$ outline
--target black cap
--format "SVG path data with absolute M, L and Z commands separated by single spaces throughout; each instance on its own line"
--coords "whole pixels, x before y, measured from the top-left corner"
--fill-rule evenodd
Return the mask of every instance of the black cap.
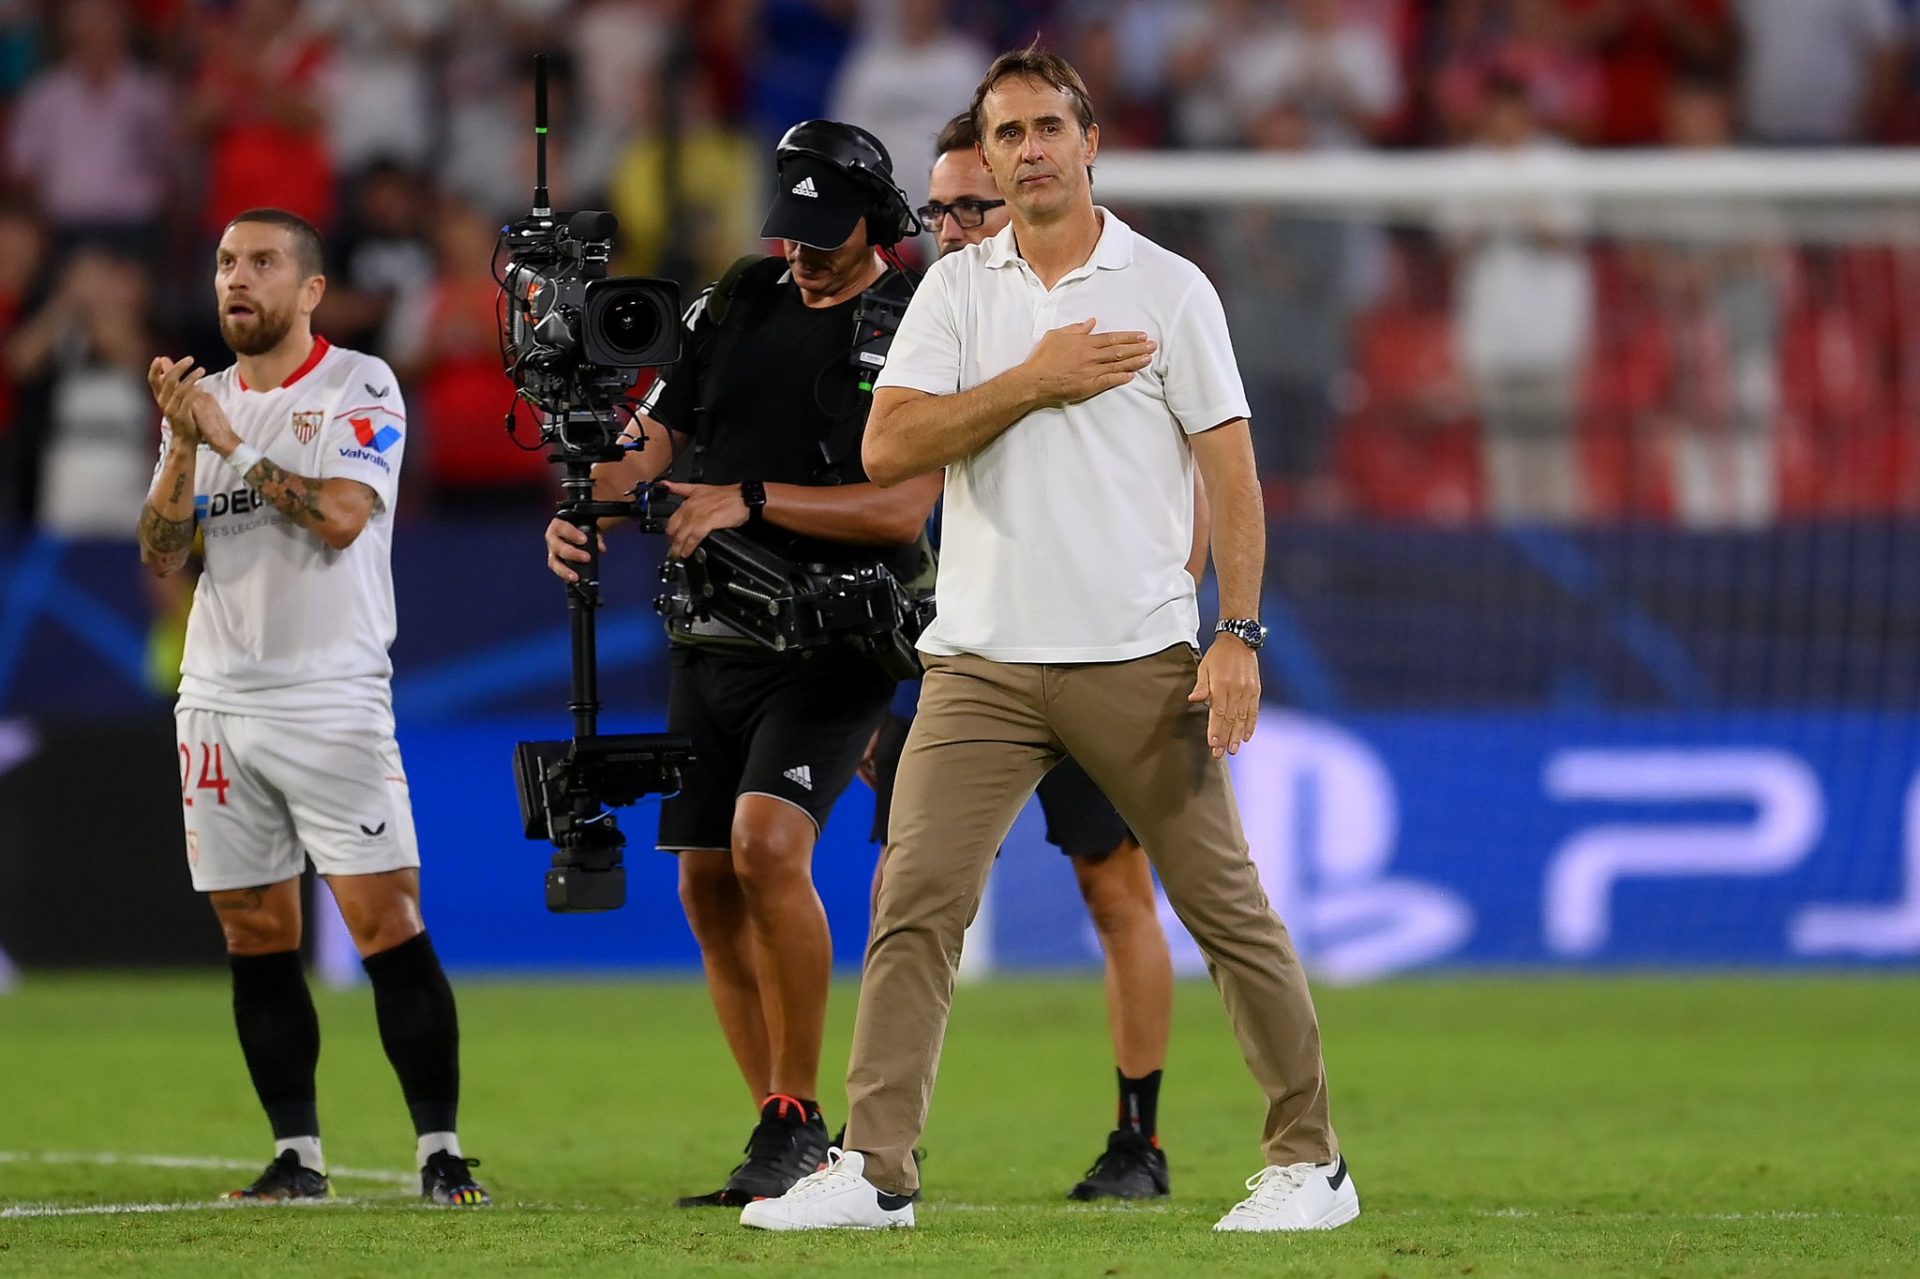
M 833 250 L 849 241 L 856 225 L 872 204 L 872 194 L 840 167 L 812 155 L 800 154 L 787 157 L 777 168 L 775 196 L 760 233 L 764 238 L 790 240 L 818 249 Z

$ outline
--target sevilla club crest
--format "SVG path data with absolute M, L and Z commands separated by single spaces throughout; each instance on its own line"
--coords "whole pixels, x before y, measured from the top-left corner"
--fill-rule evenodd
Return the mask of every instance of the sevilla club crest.
M 309 444 L 319 432 L 324 422 L 324 411 L 297 411 L 292 414 L 293 431 L 300 443 Z

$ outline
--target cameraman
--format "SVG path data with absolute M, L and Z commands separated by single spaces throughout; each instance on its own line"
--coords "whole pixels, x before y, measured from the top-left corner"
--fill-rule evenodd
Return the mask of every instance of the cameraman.
M 715 530 L 736 529 L 794 563 L 884 564 L 904 581 L 922 573 L 922 535 L 942 485 L 937 473 L 889 490 L 868 482 L 860 458 L 872 374 L 855 361 L 856 320 L 876 298 L 903 309 L 913 283 L 880 255 L 916 226 L 883 147 L 871 134 L 837 121 L 809 121 L 789 130 L 776 151 L 776 193 L 761 234 L 784 241 L 784 256 L 737 262 L 687 311 L 684 356 L 651 391 L 628 458 L 595 468 L 596 497 L 617 498 L 671 470 L 667 488 L 682 501 L 666 526 L 671 555 L 685 559 Z M 724 1035 L 761 1112 L 745 1154 L 720 1191 L 681 1199 L 681 1206 L 735 1206 L 781 1193 L 825 1160 L 828 1140 L 816 1084 L 831 964 L 829 925 L 810 873 L 814 844 L 892 696 L 895 681 L 850 647 L 772 653 L 706 627 L 674 625 L 668 730 L 690 735 L 696 758 L 681 792 L 663 802 L 658 846 L 680 856 L 680 890 Z M 549 568 L 566 581 L 588 560 L 584 532 L 556 518 L 545 534 Z

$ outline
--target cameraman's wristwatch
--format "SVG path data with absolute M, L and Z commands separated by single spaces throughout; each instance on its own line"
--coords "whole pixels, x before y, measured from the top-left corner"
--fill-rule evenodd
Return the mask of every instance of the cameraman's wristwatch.
M 742 481 L 740 485 L 741 498 L 747 510 L 747 522 L 749 526 L 760 524 L 764 517 L 764 509 L 767 499 L 764 482 L 754 480 Z
M 1215 629 L 1216 634 L 1223 633 L 1229 634 L 1240 640 L 1251 650 L 1258 651 L 1264 644 L 1269 630 L 1256 619 L 1246 618 L 1218 620 Z

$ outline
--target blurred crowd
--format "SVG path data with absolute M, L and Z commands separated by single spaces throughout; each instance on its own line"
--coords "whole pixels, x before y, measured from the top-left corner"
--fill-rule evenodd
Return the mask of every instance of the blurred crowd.
M 500 223 L 525 211 L 533 181 L 531 53 L 554 61 L 552 188 L 563 207 L 610 207 L 621 217 L 620 269 L 700 284 L 755 245 L 772 143 L 791 122 L 824 114 L 868 126 L 887 143 L 917 204 L 940 123 L 964 106 L 993 52 L 1042 35 L 1086 74 L 1108 147 L 1292 150 L 1476 147 L 1536 166 L 1563 164 L 1573 148 L 1869 145 L 1920 142 L 1916 0 L 597 0 L 0 0 L 0 104 L 6 183 L 0 206 L 0 519 L 81 535 L 127 535 L 156 439 L 143 369 L 161 351 L 225 364 L 211 307 L 211 246 L 228 217 L 256 204 L 290 207 L 327 234 L 331 284 L 317 327 L 336 342 L 384 355 L 409 387 L 409 506 L 461 511 L 534 505 L 549 496 L 549 466 L 502 429 L 511 391 L 500 370 L 491 254 Z M 1763 234 L 1691 245 L 1617 243 L 1591 234 L 1574 206 L 1462 213 L 1398 230 L 1251 207 L 1137 216 L 1141 225 L 1204 263 L 1224 292 L 1252 399 L 1272 506 L 1281 515 L 1426 519 L 1654 517 L 1713 527 L 1841 508 L 1920 508 L 1904 438 L 1920 389 L 1899 283 L 1920 265 L 1893 247 L 1817 249 Z

